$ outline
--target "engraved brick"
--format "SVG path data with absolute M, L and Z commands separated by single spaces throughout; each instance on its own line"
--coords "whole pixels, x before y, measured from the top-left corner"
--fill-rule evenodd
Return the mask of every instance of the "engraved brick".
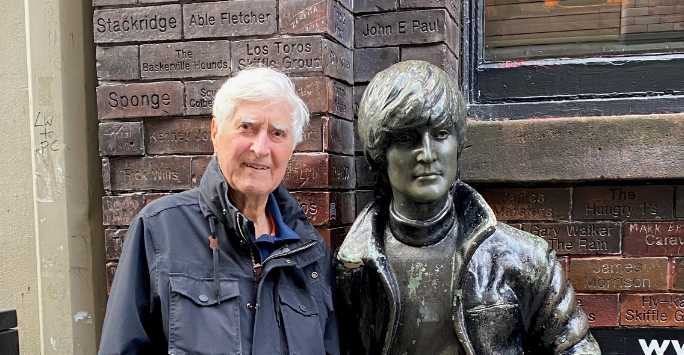
M 618 325 L 619 307 L 618 298 L 618 294 L 577 294 L 577 301 L 587 316 L 590 327 L 612 327 Z
M 145 137 L 145 145 L 148 154 L 177 154 L 188 153 L 192 154 L 213 153 L 213 146 L 211 140 L 211 134 L 210 127 L 211 119 L 197 118 L 190 119 L 176 118 L 170 119 L 151 119 L 146 122 Z
M 435 44 L 437 45 L 414 46 L 401 48 L 401 61 L 412 60 L 423 60 L 438 66 L 446 71 L 450 78 L 457 80 L 459 79 L 459 68 L 460 64 L 455 54 L 444 44 Z
M 106 274 L 107 290 L 107 294 L 109 295 L 111 291 L 112 282 L 113 282 L 116 270 L 118 263 L 114 262 L 111 262 L 106 264 Z
M 352 87 L 336 80 L 321 76 L 315 76 L 313 77 L 302 77 L 292 78 L 298 94 L 307 105 L 310 112 L 315 113 L 329 113 L 345 119 L 353 120 L 353 113 L 352 109 L 353 101 Z
M 357 188 L 366 188 L 375 186 L 377 177 L 375 173 L 371 168 L 365 156 L 357 156 L 355 158 L 356 180 L 357 184 Z
M 323 140 L 322 117 L 318 116 L 310 118 L 309 124 L 306 128 L 303 133 L 303 140 L 296 146 L 295 151 L 298 152 L 318 152 L 323 151 Z
M 368 82 L 380 71 L 398 62 L 399 62 L 399 47 L 384 47 L 382 48 L 363 48 L 355 49 L 354 54 L 354 83 Z
M 575 258 L 570 260 L 569 279 L 576 290 L 585 291 L 600 291 L 604 292 L 629 291 L 633 292 L 667 290 L 667 282 L 668 261 L 667 257 L 653 258 L 622 258 L 613 257 L 609 258 Z
M 623 248 L 625 256 L 680 256 L 684 255 L 684 221 L 678 222 L 662 222 L 640 223 L 625 223 L 624 228 Z
M 400 8 L 445 8 L 454 20 L 459 21 L 461 16 L 461 1 L 455 0 L 399 0 Z
M 357 48 L 366 47 L 376 47 L 409 44 L 420 44 L 444 42 L 455 52 L 460 52 L 458 40 L 458 28 L 445 10 L 440 9 L 408 11 L 368 15 L 357 17 L 355 21 L 355 44 Z
M 355 192 L 356 206 L 356 212 L 357 214 L 361 212 L 367 205 L 375 199 L 375 192 L 371 190 L 358 190 Z
M 297 199 L 304 213 L 312 224 L 316 226 L 327 225 L 329 226 L 352 223 L 355 216 L 355 201 L 353 192 L 311 192 L 306 191 L 302 192 L 292 192 L 293 197 Z
M 107 261 L 111 261 L 118 260 L 121 254 L 123 243 L 128 229 L 105 229 L 105 257 Z
M 181 190 L 191 188 L 191 157 L 187 156 L 161 156 L 157 157 L 129 158 L 110 159 L 111 171 L 111 186 L 112 190 L 120 191 L 135 190 Z
M 557 253 L 559 255 L 599 255 L 620 254 L 620 245 L 621 237 L 619 224 L 615 223 L 567 223 L 523 223 L 521 229 L 544 238 Z
M 516 220 L 525 221 L 542 221 L 569 220 L 570 196 L 570 190 L 565 188 L 485 188 L 479 190 L 482 195 L 490 205 L 498 219 L 504 221 L 512 221 Z
M 181 4 L 166 5 L 143 7 L 109 9 L 95 10 L 93 16 L 94 38 L 95 43 L 135 42 L 140 41 L 177 40 L 181 39 L 182 26 L 181 21 Z
M 334 0 L 281 0 L 279 4 L 279 23 L 281 32 L 291 34 L 312 34 L 325 33 L 331 36 L 348 48 L 351 48 L 353 44 L 353 26 L 354 18 L 352 14 L 340 4 Z
M 342 243 L 350 227 L 338 227 L 336 228 L 317 228 L 318 232 L 321 236 L 330 250 L 335 251 Z
M 176 78 L 219 76 L 226 76 L 230 74 L 230 41 L 203 41 L 168 43 L 140 45 L 140 74 L 143 79 Z
M 671 272 L 672 278 L 672 289 L 679 291 L 684 291 L 684 257 L 674 257 L 673 260 Z
M 311 74 L 320 73 L 351 83 L 353 79 L 353 58 L 352 51 L 336 43 L 318 36 L 303 36 L 286 38 L 236 41 L 232 43 L 233 70 L 238 70 L 253 66 L 268 66 L 282 71 L 288 74 Z
M 191 163 L 191 182 L 193 187 L 199 186 L 200 182 L 205 170 L 212 158 L 212 156 L 193 156 Z
M 96 51 L 96 60 L 97 76 L 99 80 L 132 80 L 140 78 L 138 56 L 138 47 L 134 45 L 129 46 L 117 46 L 109 47 L 97 46 Z
M 575 188 L 573 200 L 573 215 L 575 219 L 598 220 L 620 220 L 624 219 L 641 220 L 673 219 L 673 200 L 674 192 L 672 186 L 634 186 L 608 187 L 598 186 L 596 187 L 581 187 Z
M 124 5 L 135 4 L 137 0 L 93 0 L 92 4 L 94 5 L 92 6 L 100 6 L 119 5 Z
M 323 141 L 323 147 L 325 151 L 343 154 L 354 155 L 354 143 L 353 124 L 352 122 L 332 117 L 322 117 Z
M 679 218 L 684 218 L 684 186 L 678 186 L 676 192 L 676 200 L 675 204 L 676 208 L 676 217 Z
M 144 155 L 143 132 L 143 126 L 141 122 L 104 122 L 99 124 L 99 152 L 101 156 L 139 155 Z
M 102 199 L 103 221 L 103 225 L 108 226 L 127 226 L 144 205 L 143 194 L 135 193 L 137 194 L 131 194 L 111 196 L 103 196 Z
M 211 115 L 212 113 L 213 103 L 216 93 L 224 82 L 224 80 L 203 80 L 199 81 L 191 81 L 185 82 L 185 115 Z
M 185 38 L 199 38 L 218 37 L 239 36 L 266 35 L 275 33 L 277 29 L 276 4 L 276 0 L 254 0 L 250 1 L 229 1 L 183 4 L 183 14 L 184 34 Z
M 290 160 L 283 183 L 285 187 L 291 190 L 305 188 L 314 188 L 353 189 L 355 185 L 355 178 L 354 161 L 352 157 L 331 155 L 326 153 L 295 153 Z
M 621 296 L 620 319 L 620 325 L 627 326 L 680 327 L 684 327 L 684 295 L 680 294 L 666 293 L 659 293 L 657 294 L 625 294 Z
M 355 0 L 353 4 L 353 11 L 355 14 L 377 12 L 386 12 L 398 9 L 398 0 Z
M 105 85 L 97 87 L 98 118 L 102 119 L 158 116 L 181 115 L 183 112 L 183 87 L 182 83 L 173 81 L 167 82 L 125 84 Z

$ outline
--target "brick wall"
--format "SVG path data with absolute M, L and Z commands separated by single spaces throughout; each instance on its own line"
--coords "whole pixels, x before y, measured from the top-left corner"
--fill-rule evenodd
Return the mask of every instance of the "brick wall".
M 581 185 L 538 187 L 508 187 L 485 185 L 477 187 L 490 204 L 500 220 L 546 239 L 561 258 L 569 278 L 578 293 L 579 299 L 590 320 L 591 327 L 684 327 L 684 233 L 684 185 L 654 185 L 642 183 L 626 185 Z

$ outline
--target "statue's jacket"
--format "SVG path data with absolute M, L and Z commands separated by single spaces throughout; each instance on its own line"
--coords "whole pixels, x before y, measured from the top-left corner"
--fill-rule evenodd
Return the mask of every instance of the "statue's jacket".
M 574 290 L 567 280 L 554 252 L 545 240 L 497 221 L 491 209 L 477 192 L 467 185 L 459 182 L 452 191 L 456 214 L 462 233 L 454 255 L 452 325 L 466 355 L 551 354 L 601 354 L 600 348 L 589 332 L 587 318 L 577 303 Z M 383 247 L 383 236 L 387 223 L 387 206 L 377 201 L 371 203 L 360 213 L 337 254 L 337 311 L 343 354 L 389 355 L 395 340 L 401 312 L 399 288 Z

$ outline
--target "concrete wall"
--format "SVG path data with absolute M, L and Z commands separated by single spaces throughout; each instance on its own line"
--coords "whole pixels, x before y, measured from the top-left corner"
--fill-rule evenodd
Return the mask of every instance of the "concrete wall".
M 4 109 L 0 134 L 0 168 L 4 172 L 0 178 L 0 245 L 0 308 L 14 308 L 18 311 L 21 354 L 94 354 L 104 307 L 104 270 L 101 263 L 104 249 L 101 237 L 99 199 L 101 184 L 97 154 L 96 129 L 94 106 L 94 52 L 90 19 L 90 0 L 64 1 L 55 0 L 28 2 L 14 0 L 1 2 L 0 9 L 4 15 L 0 25 L 5 56 L 0 59 L 4 94 L 0 99 Z

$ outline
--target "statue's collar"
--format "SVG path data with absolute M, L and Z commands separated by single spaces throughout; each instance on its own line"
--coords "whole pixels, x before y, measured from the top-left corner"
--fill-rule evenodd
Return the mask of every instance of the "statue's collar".
M 418 247 L 432 245 L 442 240 L 452 228 L 456 220 L 452 195 L 449 195 L 445 204 L 441 210 L 434 216 L 427 220 L 414 220 L 401 215 L 394 207 L 394 203 L 390 203 L 389 212 L 389 227 L 394 237 L 399 241 L 408 245 Z

